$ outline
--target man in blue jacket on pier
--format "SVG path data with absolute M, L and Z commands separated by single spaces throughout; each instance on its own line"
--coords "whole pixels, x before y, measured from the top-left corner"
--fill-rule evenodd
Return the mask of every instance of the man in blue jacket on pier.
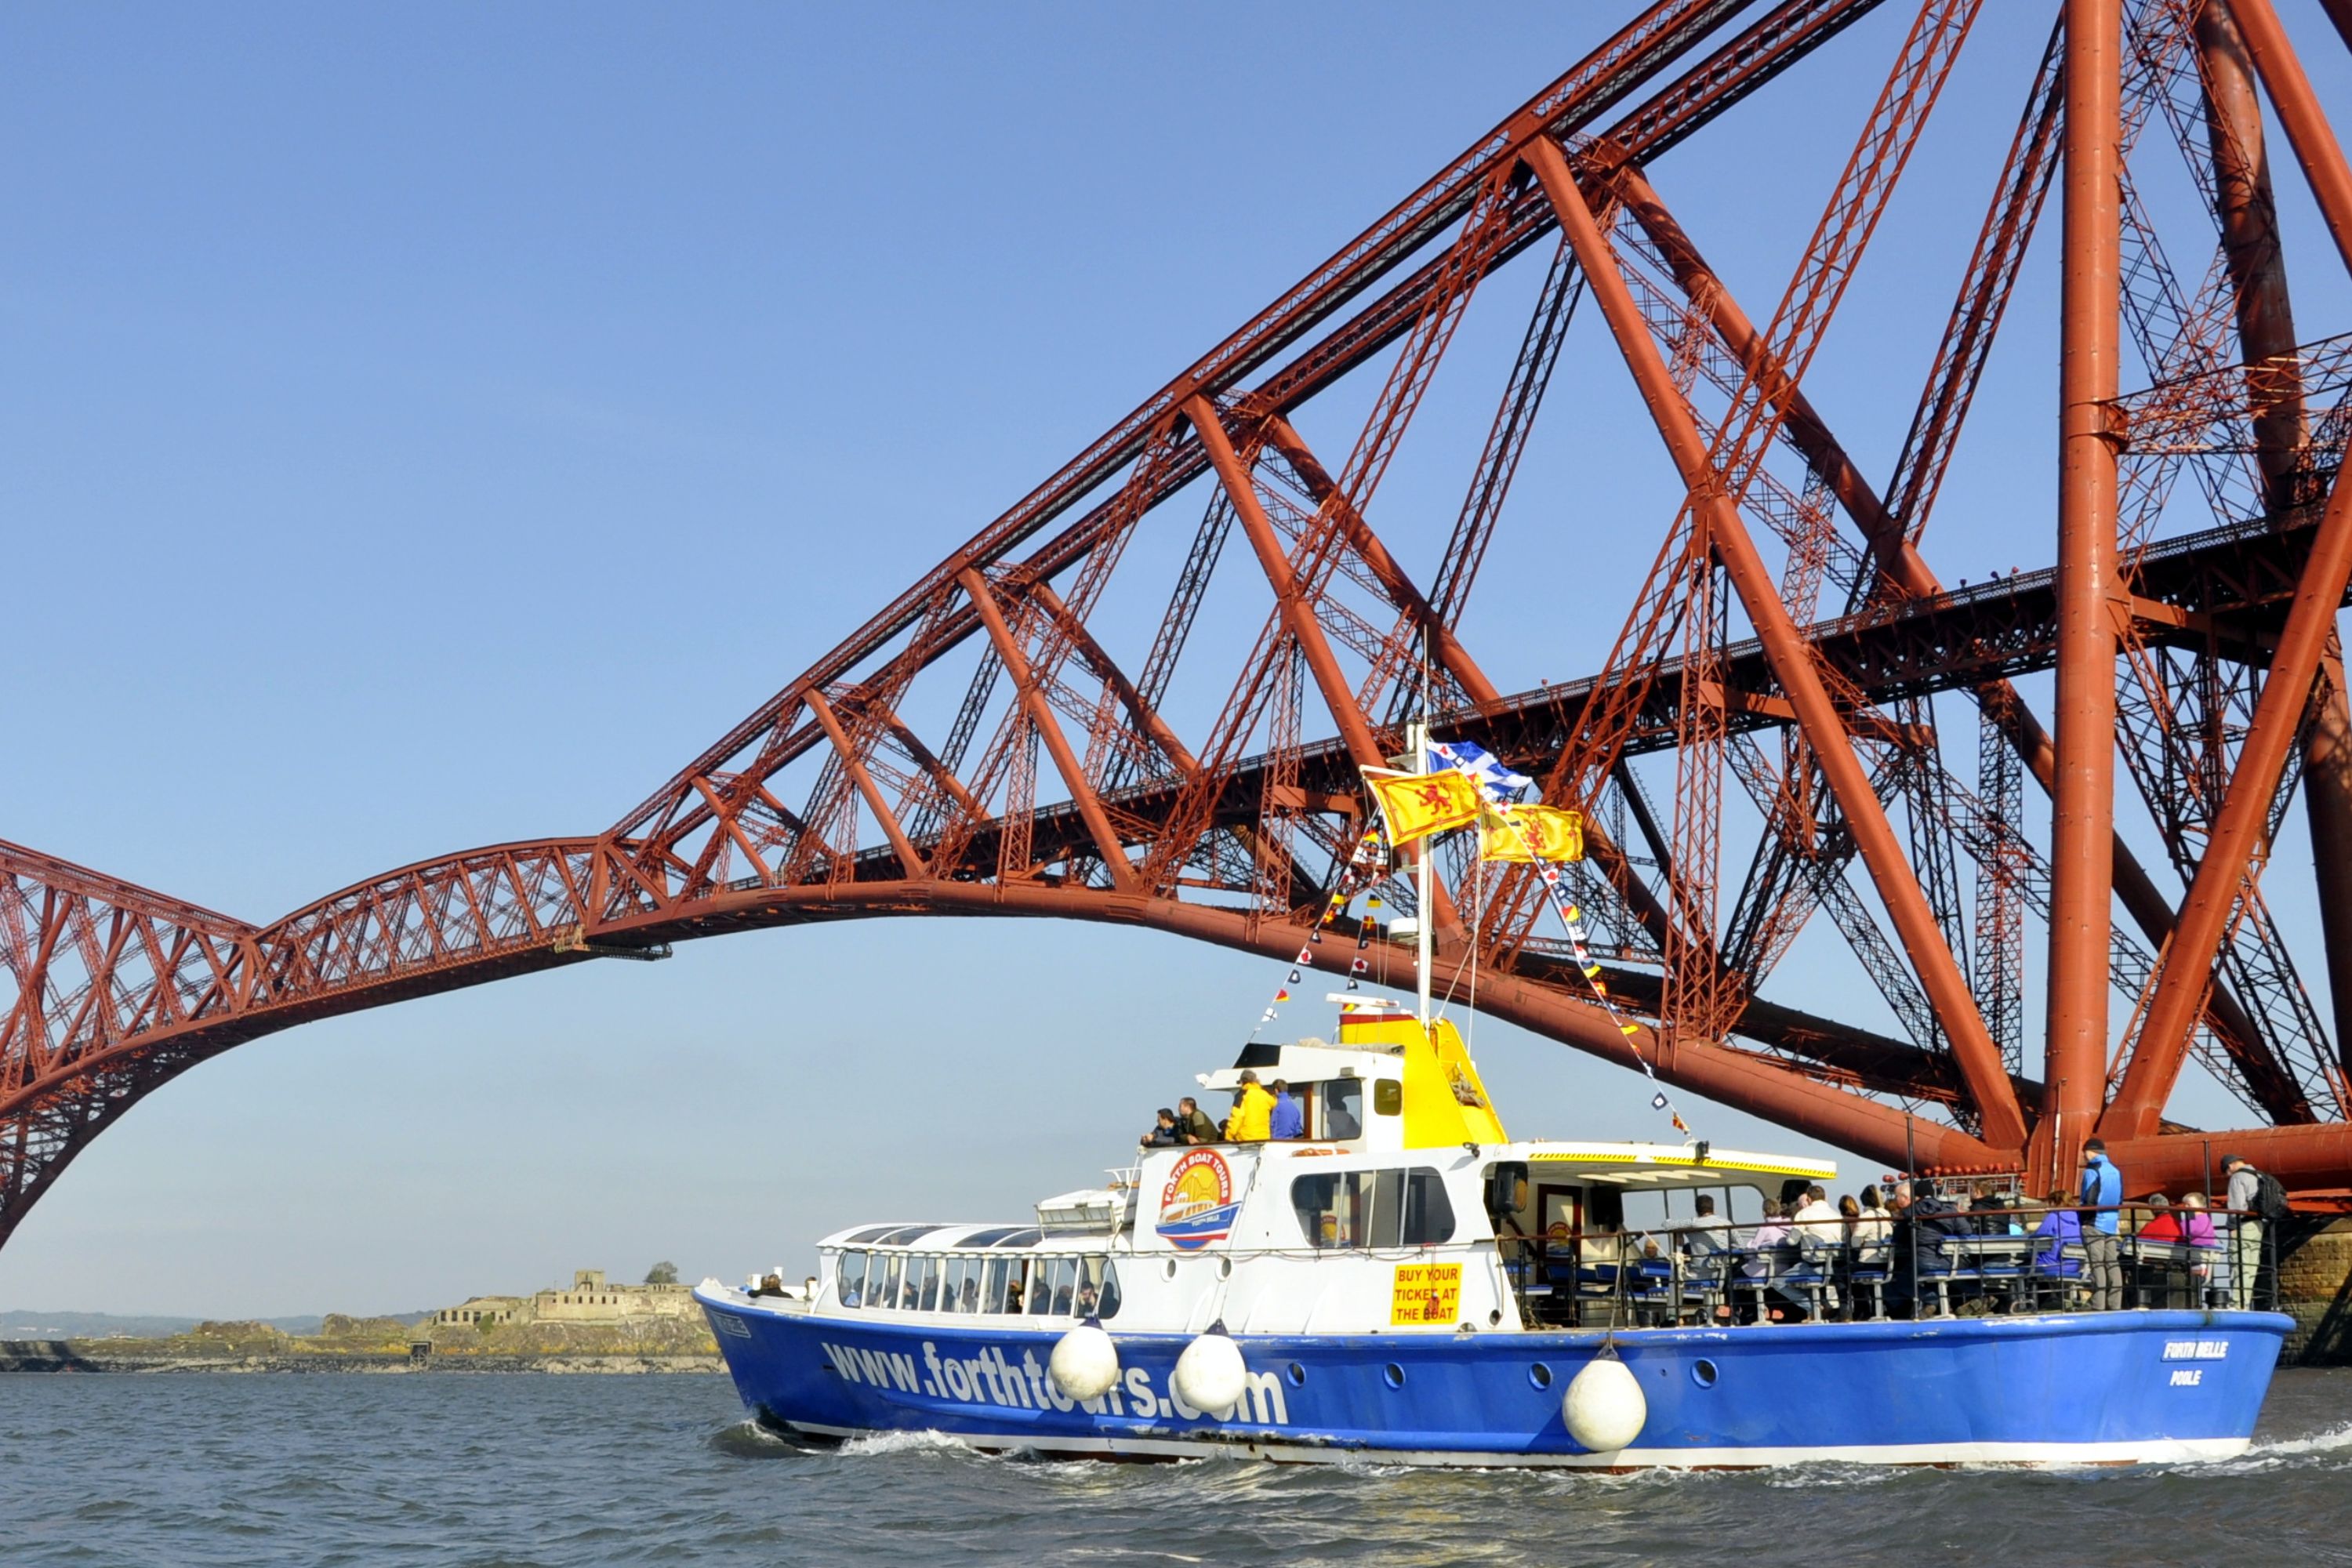
M 2083 1170 L 2079 1195 L 2082 1205 L 2081 1232 L 2084 1252 L 2084 1280 L 2089 1293 L 2092 1310 L 2119 1310 L 2124 1298 L 2118 1254 L 2119 1209 L 2123 1188 L 2121 1171 L 2108 1159 L 2103 1141 L 2094 1138 L 2084 1143 L 2082 1154 Z

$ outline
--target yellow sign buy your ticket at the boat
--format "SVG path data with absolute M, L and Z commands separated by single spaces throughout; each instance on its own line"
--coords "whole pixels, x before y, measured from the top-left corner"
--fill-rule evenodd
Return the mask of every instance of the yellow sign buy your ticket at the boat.
M 1459 1315 L 1462 1265 L 1454 1264 L 1399 1264 L 1393 1270 L 1391 1326 L 1454 1322 Z

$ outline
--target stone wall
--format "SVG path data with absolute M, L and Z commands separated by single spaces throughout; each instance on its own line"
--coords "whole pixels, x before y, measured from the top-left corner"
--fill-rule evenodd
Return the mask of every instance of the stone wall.
M 2281 1306 L 2297 1320 L 2298 1327 L 2286 1342 L 2284 1360 L 2295 1365 L 2352 1365 L 2352 1221 L 2338 1221 L 2296 1243 L 2291 1240 L 2280 1268 Z

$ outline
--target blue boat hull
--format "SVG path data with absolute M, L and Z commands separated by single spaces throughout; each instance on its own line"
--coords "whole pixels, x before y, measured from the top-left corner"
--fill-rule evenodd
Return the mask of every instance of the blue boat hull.
M 1561 1394 L 1604 1342 L 1599 1332 L 1240 1337 L 1251 1389 L 1230 1413 L 1192 1411 L 1177 1399 L 1170 1379 L 1187 1335 L 1116 1333 L 1122 1375 L 1107 1397 L 1079 1405 L 1063 1396 L 1045 1373 L 1057 1331 L 885 1322 L 741 1305 L 700 1296 L 745 1405 L 768 1426 L 815 1437 L 932 1431 L 988 1449 L 1129 1458 L 1176 1458 L 1238 1451 L 1277 1459 L 1622 1468 L 1761 1466 L 1793 1462 L 2086 1464 L 2228 1458 L 2247 1447 L 2290 1318 L 2261 1312 L 2129 1311 L 1738 1328 L 1620 1330 L 1613 1343 L 1647 1398 L 1647 1420 L 1628 1448 L 1597 1455 L 1577 1445 L 1563 1423 Z

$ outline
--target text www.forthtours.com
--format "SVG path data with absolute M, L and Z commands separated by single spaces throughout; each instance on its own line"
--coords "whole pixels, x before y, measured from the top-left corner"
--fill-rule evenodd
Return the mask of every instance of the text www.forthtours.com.
M 1164 1395 L 1156 1392 L 1148 1370 L 1131 1366 L 1102 1398 L 1076 1402 L 1057 1389 L 1032 1351 L 1023 1350 L 1016 1367 L 997 1346 L 985 1347 L 977 1356 L 941 1357 L 932 1341 L 922 1343 L 920 1364 L 913 1354 L 824 1344 L 826 1361 L 845 1381 L 876 1388 L 1011 1408 L 1086 1412 L 1142 1418 L 1249 1419 L 1259 1425 L 1287 1425 L 1287 1411 L 1280 1379 L 1272 1373 L 1248 1373 L 1244 1397 L 1231 1412 L 1204 1412 L 1192 1407 L 1170 1388 Z

